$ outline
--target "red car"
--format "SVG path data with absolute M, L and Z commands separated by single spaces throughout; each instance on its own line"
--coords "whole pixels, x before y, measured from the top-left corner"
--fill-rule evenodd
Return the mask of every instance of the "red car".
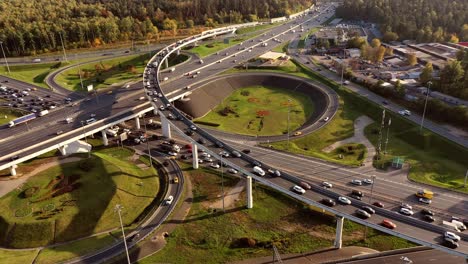
M 299 185 L 303 188 L 307 190 L 310 190 L 311 188 L 311 187 L 308 183 L 304 182 L 300 182 Z
M 373 205 L 381 208 L 384 208 L 384 204 L 380 202 L 374 202 Z
M 389 220 L 388 219 L 384 219 L 381 224 L 381 225 L 390 229 L 394 229 L 396 228 L 396 224 L 395 224 Z
M 192 145 L 190 144 L 186 144 L 185 147 L 187 149 L 192 149 Z

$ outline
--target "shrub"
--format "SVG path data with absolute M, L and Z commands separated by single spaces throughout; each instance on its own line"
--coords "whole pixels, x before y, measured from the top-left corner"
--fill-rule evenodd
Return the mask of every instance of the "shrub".
M 39 189 L 38 187 L 31 187 L 24 190 L 22 194 L 23 198 L 29 198 L 33 196 Z
M 251 93 L 247 90 L 242 90 L 240 94 L 244 96 L 249 96 L 250 94 Z

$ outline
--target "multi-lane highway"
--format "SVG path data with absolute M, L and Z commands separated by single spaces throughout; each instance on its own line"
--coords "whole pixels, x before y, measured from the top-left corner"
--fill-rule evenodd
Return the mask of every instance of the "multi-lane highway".
M 436 245 L 443 241 L 441 235 L 444 229 L 439 226 L 430 224 L 419 220 L 398 214 L 389 210 L 374 208 L 377 212 L 374 216 L 365 222 L 359 220 L 352 216 L 355 210 L 366 204 L 357 200 L 352 200 L 354 204 L 350 206 L 338 205 L 338 211 L 329 210 L 340 215 L 345 214 L 344 216 L 358 222 L 364 223 L 377 229 L 423 244 L 448 251 L 446 248 Z M 252 176 L 257 180 L 274 188 L 308 203 L 324 208 L 326 207 L 316 202 L 325 197 L 335 198 L 345 194 L 339 191 L 335 192 L 326 191 L 319 185 L 313 184 L 312 191 L 307 192 L 302 196 L 294 194 L 290 191 L 291 185 L 300 181 L 300 179 L 289 174 L 284 171 L 281 177 L 271 178 L 261 178 L 251 173 L 252 165 L 256 161 L 245 155 L 241 158 L 237 158 L 225 162 L 231 166 L 237 168 Z M 171 121 L 177 131 L 183 134 L 185 130 L 192 129 L 197 135 L 205 138 L 214 145 L 207 146 L 206 150 L 215 157 L 220 158 L 218 152 L 222 149 L 232 153 L 232 148 L 199 128 L 194 127 L 190 120 L 186 119 L 174 107 L 168 110 L 178 117 L 178 121 Z M 156 92 L 172 95 L 178 92 L 184 92 L 179 88 L 189 84 L 181 78 L 175 80 L 168 85 L 159 86 L 159 82 L 164 76 L 159 77 L 152 69 L 147 69 L 145 76 L 145 80 L 154 80 L 145 86 L 148 91 L 156 90 Z M 230 67 L 226 64 L 232 63 L 231 58 L 227 59 L 216 58 L 212 61 L 205 61 L 204 69 L 206 69 L 211 65 L 216 64 L 216 69 L 209 68 L 208 73 L 225 70 Z M 376 225 L 382 222 L 383 218 L 390 218 L 398 224 L 397 233 L 390 232 Z M 291 29 L 278 27 L 269 38 L 258 41 L 261 43 L 271 40 L 280 36 L 285 36 Z M 155 108 L 163 107 L 167 107 L 168 101 L 165 97 L 157 99 L 157 96 L 148 96 L 155 106 Z M 464 236 L 457 251 L 465 257 L 468 250 L 467 237 Z M 153 61 L 159 62 L 169 55 L 164 51 L 161 55 L 155 56 Z M 246 49 L 251 52 L 255 49 L 263 52 L 264 45 L 260 46 L 259 44 L 253 47 L 249 46 Z M 231 49 L 224 52 L 217 56 L 232 56 L 231 54 L 236 51 Z M 202 74 L 202 69 L 193 69 L 199 71 L 198 75 Z M 163 117 L 165 111 L 161 108 Z M 243 52 L 241 48 L 238 56 Z M 192 140 L 196 142 L 192 135 Z M 349 189 L 345 192 L 349 193 Z
M 255 38 L 252 40 L 245 41 L 242 45 L 232 47 L 219 53 L 205 58 L 203 65 L 194 61 L 186 64 L 182 67 L 176 67 L 176 71 L 169 73 L 161 73 L 161 79 L 168 76 L 168 80 L 162 84 L 162 89 L 167 97 L 174 97 L 187 92 L 184 88 L 190 85 L 193 90 L 196 86 L 196 80 L 200 80 L 214 75 L 236 65 L 235 59 L 239 61 L 244 61 L 256 56 L 270 49 L 273 45 L 278 45 L 293 38 L 295 34 L 290 31 L 291 27 L 297 26 L 295 21 L 291 21 L 286 24 L 275 28 L 261 36 Z M 405 234 L 416 237 L 430 243 L 440 243 L 440 230 L 436 228 L 431 231 L 424 223 L 416 220 L 409 221 L 408 218 L 385 211 L 379 216 L 372 217 L 370 223 L 379 223 L 383 217 L 388 217 L 394 220 L 398 225 L 398 231 L 404 231 Z M 282 191 L 302 200 L 313 204 L 324 196 L 336 198 L 330 193 L 323 193 L 321 189 L 314 189 L 315 192 L 308 191 L 305 196 L 298 196 L 288 191 L 293 182 L 287 180 L 287 177 L 280 178 L 263 179 L 261 178 L 257 179 L 267 184 L 271 184 Z M 104 118 L 110 115 L 112 111 L 108 109 L 101 110 L 93 109 L 91 105 L 83 104 L 83 107 L 73 108 L 78 111 L 76 120 L 82 120 L 86 118 L 89 113 L 103 111 L 103 112 L 96 113 L 98 118 Z M 48 134 L 50 139 L 51 128 L 48 132 L 39 129 L 25 133 L 29 135 L 24 139 L 30 139 L 29 143 L 44 140 Z M 246 156 L 246 160 L 236 159 L 232 159 L 233 165 L 251 172 L 251 160 Z M 180 121 L 174 121 L 173 124 L 183 132 L 192 123 L 185 118 Z M 338 209 L 348 217 L 352 218 L 347 214 L 352 214 L 356 208 L 352 206 L 339 206 Z M 68 114 L 53 117 L 51 113 L 48 117 L 53 120 L 42 119 L 42 120 L 56 122 L 62 118 L 63 121 Z M 466 241 L 462 241 L 458 252 L 468 252 L 468 248 Z M 214 142 L 218 141 L 200 129 L 196 131 Z M 191 78 L 185 75 L 186 72 L 199 72 L 196 78 Z M 312 182 L 318 181 L 322 175 L 330 176 L 321 171 L 316 179 L 307 179 Z M 74 122 L 74 124 L 66 129 L 80 129 L 80 123 Z M 217 155 L 220 150 L 211 145 L 209 148 Z M 113 95 L 101 95 L 104 96 L 109 96 L 108 102 L 114 103 Z M 45 122 L 35 122 L 32 127 L 39 127 Z M 349 178 L 354 172 L 348 172 L 348 175 L 336 176 L 338 177 Z M 298 18 L 299 23 L 308 23 L 305 18 Z M 285 166 L 285 176 L 288 171 L 290 161 Z M 3 151 L 3 146 L 8 140 L 0 142 L 0 147 Z M 260 44 L 265 42 L 269 43 L 269 47 L 264 47 Z M 128 101 L 123 100 L 128 103 L 121 106 L 128 107 L 132 104 Z M 293 168 L 291 175 L 302 176 L 299 174 L 295 174 L 294 170 L 299 170 Z M 7 149 L 16 147 L 11 145 L 5 145 Z M 33 138 L 37 135 L 30 132 L 37 132 L 38 139 Z M 18 141 L 18 137 L 9 139 L 11 140 Z M 135 98 L 141 95 L 141 93 L 136 93 Z M 158 100 L 167 103 L 164 98 Z M 154 71 L 147 71 L 147 73 L 154 74 Z M 16 150 L 21 152 L 22 146 Z M 264 164 L 271 163 L 267 159 Z M 60 126 L 55 128 L 61 128 L 64 124 L 60 124 Z M 353 203 L 359 204 L 359 202 L 353 200 Z M 95 126 L 102 126 L 102 124 L 96 124 Z M 342 188 L 337 188 L 339 193 Z M 281 39 L 277 42 L 273 39 Z M 117 102 L 114 107 L 120 105 Z M 330 171 L 336 170 L 330 167 Z M 88 104 L 93 104 L 91 100 Z M 114 109 L 111 105 L 109 109 Z M 258 159 L 263 161 L 263 157 Z M 295 180 L 291 176 L 290 180 Z M 157 107 L 161 106 L 158 102 Z M 22 147 L 28 146 L 27 143 Z M 235 53 L 236 57 L 232 57 Z

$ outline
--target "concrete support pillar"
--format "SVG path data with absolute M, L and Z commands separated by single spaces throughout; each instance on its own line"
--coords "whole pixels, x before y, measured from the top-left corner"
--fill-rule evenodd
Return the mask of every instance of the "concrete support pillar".
M 154 115 L 158 115 L 158 111 L 157 108 L 154 108 L 153 111 Z
M 164 115 L 160 115 L 162 131 L 162 135 L 167 138 L 170 139 L 171 137 L 171 132 L 170 125 L 168 120 Z
M 135 117 L 136 129 L 140 129 L 141 128 L 140 123 L 139 117 Z
M 164 61 L 164 66 L 166 70 L 169 66 L 167 57 Z
M 105 131 L 106 130 L 102 130 L 101 132 L 102 136 L 102 141 L 104 146 L 108 146 L 108 140 L 107 135 Z
M 16 176 L 17 174 L 16 170 L 17 166 L 18 165 L 12 165 L 10 168 L 10 172 L 11 176 Z
M 197 169 L 199 168 L 198 157 L 198 148 L 197 144 L 193 143 L 192 144 L 192 153 L 193 169 Z
M 180 49 L 177 49 L 176 52 L 177 56 L 180 55 Z
M 58 148 L 61 153 L 63 156 L 67 155 L 67 150 L 65 149 L 69 146 L 68 145 L 65 145 L 61 146 Z
M 246 186 L 247 204 L 247 208 L 249 209 L 253 208 L 253 204 L 252 187 L 252 178 L 251 176 L 247 176 L 246 181 Z
M 336 235 L 334 243 L 334 247 L 337 249 L 341 249 L 342 245 L 342 235 L 344 218 L 340 216 L 337 216 L 336 219 L 337 224 L 336 229 Z

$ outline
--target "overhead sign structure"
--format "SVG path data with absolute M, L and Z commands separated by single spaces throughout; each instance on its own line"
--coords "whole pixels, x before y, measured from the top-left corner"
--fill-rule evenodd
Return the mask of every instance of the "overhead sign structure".
M 123 132 L 125 133 L 121 133 L 119 136 L 120 141 L 122 142 L 128 139 L 128 135 L 127 132 Z

